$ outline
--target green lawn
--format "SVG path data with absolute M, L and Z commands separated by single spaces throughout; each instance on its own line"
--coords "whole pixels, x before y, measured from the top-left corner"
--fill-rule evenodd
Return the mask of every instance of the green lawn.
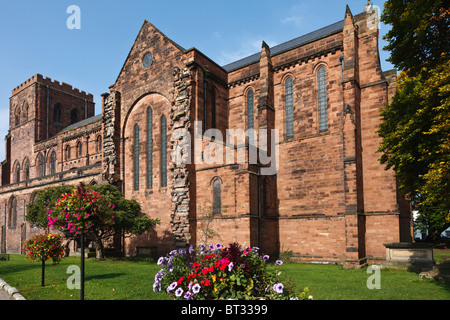
M 341 266 L 286 263 L 279 268 L 282 272 L 282 277 L 290 278 L 300 289 L 306 286 L 310 288 L 315 300 L 348 300 L 415 299 L 450 300 L 450 284 L 439 283 L 432 280 L 420 280 L 417 273 L 402 271 L 381 269 L 381 289 L 369 290 L 366 285 L 366 281 L 371 274 L 366 273 L 367 268 L 345 270 Z M 159 269 L 156 263 L 143 260 L 115 260 L 97 261 L 93 259 L 86 259 L 85 300 L 159 300 L 169 298 L 163 293 L 157 294 L 153 292 L 152 287 L 155 274 Z M 63 259 L 61 264 L 53 266 L 49 263 L 46 268 L 45 287 L 41 287 L 41 265 L 37 263 L 29 263 L 23 255 L 10 255 L 10 261 L 0 261 L 0 277 L 12 286 L 17 288 L 28 300 L 76 300 L 80 298 L 79 290 L 68 290 L 66 282 L 69 276 L 66 269 L 71 265 L 79 265 L 80 258 L 71 257 Z

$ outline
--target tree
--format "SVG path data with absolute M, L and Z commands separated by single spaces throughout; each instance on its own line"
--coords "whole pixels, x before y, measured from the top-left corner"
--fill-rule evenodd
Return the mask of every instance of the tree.
M 397 80 L 397 91 L 391 102 L 381 110 L 382 121 L 378 133 L 383 138 L 378 151 L 383 153 L 379 161 L 395 171 L 403 194 L 409 196 L 415 209 L 418 209 L 420 217 L 418 221 L 428 228 L 430 238 L 436 242 L 440 233 L 450 225 L 449 211 L 450 207 L 449 188 L 450 173 L 449 164 L 450 138 L 450 63 L 448 56 L 450 49 L 449 32 L 450 10 L 442 1 L 408 0 L 410 1 L 390 0 L 385 3 L 385 9 L 382 15 L 382 21 L 393 26 L 384 38 L 390 43 L 383 49 L 391 50 L 391 55 L 389 59 L 401 72 Z

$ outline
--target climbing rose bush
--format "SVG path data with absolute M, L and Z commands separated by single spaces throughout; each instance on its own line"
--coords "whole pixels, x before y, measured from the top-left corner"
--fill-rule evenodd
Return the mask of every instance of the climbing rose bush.
M 26 253 L 26 258 L 29 262 L 44 261 L 52 259 L 53 261 L 53 265 L 60 263 L 61 259 L 64 255 L 64 247 L 62 244 L 62 237 L 57 234 L 37 234 L 31 238 L 26 240 L 25 245 L 23 252 Z
M 90 189 L 86 190 L 84 185 L 80 184 L 80 186 L 73 189 L 73 193 L 64 193 L 61 198 L 57 200 L 56 204 L 52 207 L 47 207 L 48 222 L 48 226 L 54 230 L 58 230 L 72 235 L 76 235 L 82 232 L 85 232 L 94 227 L 99 227 L 109 229 L 114 223 L 114 206 L 98 193 Z
M 203 300 L 234 299 L 257 300 L 255 299 L 283 300 L 312 299 L 308 287 L 299 293 L 290 281 L 282 282 L 279 277 L 281 273 L 278 269 L 271 273 L 267 268 L 268 255 L 261 258 L 256 247 L 242 249 L 238 243 L 231 243 L 227 248 L 219 244 L 207 247 L 201 246 L 195 249 L 191 246 L 188 250 L 174 250 L 165 256 L 159 258 L 158 263 L 163 268 L 156 274 L 153 286 L 154 292 L 164 292 L 180 300 Z M 277 265 L 281 265 L 283 261 L 277 260 Z

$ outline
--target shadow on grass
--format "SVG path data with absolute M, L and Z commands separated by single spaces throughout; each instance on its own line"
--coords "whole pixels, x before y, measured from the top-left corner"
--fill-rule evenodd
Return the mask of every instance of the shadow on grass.
M 100 280 L 111 279 L 126 275 L 125 273 L 109 273 L 109 274 L 91 275 L 85 276 L 85 280 L 87 281 L 92 280 Z

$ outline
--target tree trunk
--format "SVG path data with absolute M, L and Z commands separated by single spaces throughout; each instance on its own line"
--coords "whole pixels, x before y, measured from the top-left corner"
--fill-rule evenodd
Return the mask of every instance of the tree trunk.
M 96 259 L 99 260 L 105 260 L 104 253 L 104 248 L 103 244 L 101 240 L 96 240 Z

